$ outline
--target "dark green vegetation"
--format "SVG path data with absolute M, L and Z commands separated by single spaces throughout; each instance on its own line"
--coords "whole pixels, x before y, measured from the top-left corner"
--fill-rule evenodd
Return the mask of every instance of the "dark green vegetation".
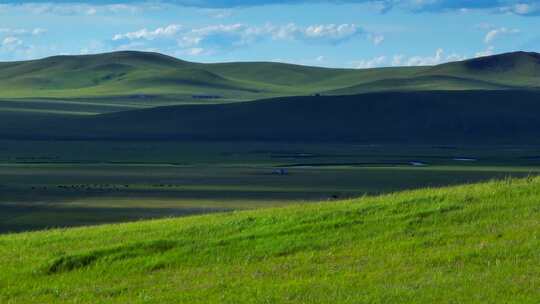
M 376 197 L 368 197 L 347 201 L 138 223 L 0 236 L 0 303 L 322 303 L 536 303 L 540 297 L 539 234 L 540 228 L 538 198 L 540 194 L 540 179 L 529 178 L 450 188 L 420 190 Z
M 317 142 L 354 142 L 368 144 L 538 144 L 540 125 L 540 91 L 443 91 L 374 93 L 348 96 L 292 97 L 251 102 L 214 105 L 186 105 L 120 112 L 91 116 L 80 116 L 57 114 L 0 113 L 8 117 L 0 122 L 0 137 L 14 139 L 125 140 L 228 141 Z
M 423 187 L 475 182 L 511 176 L 522 177 L 540 172 L 540 147 L 498 147 L 406 146 L 331 144 L 305 144 L 246 142 L 219 143 L 213 142 L 129 142 L 69 141 L 65 142 L 43 141 L 0 141 L 0 232 L 33 230 L 54 227 L 76 226 L 224 211 L 272 207 L 303 203 L 335 200 Z M 286 175 L 279 175 L 279 169 L 286 169 Z

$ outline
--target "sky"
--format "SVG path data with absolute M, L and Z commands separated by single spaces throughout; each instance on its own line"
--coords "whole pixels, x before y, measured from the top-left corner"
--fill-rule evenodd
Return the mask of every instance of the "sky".
M 173 0 L 151 1 L 104 0 L 84 1 L 30 1 L 0 0 L 0 61 L 28 60 L 57 55 L 91 54 L 124 50 L 155 51 L 190 61 L 202 62 L 271 61 L 328 67 L 353 68 L 370 68 L 388 66 L 432 65 L 441 63 L 518 50 L 540 52 L 540 0 L 310 0 Z

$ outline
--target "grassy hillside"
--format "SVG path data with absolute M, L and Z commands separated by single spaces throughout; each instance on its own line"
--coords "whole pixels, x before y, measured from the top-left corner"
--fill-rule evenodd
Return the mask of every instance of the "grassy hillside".
M 331 142 L 438 144 L 533 144 L 539 142 L 540 120 L 537 114 L 540 110 L 540 91 L 427 91 L 423 92 L 402 92 L 376 93 L 346 96 L 292 97 L 233 104 L 165 107 L 114 113 L 94 116 L 74 116 L 59 114 L 40 115 L 40 119 L 9 113 L 0 122 L 0 134 L 3 138 L 22 139 L 88 139 L 201 141 L 273 141 L 292 142 L 296 141 Z
M 433 67 L 420 73 L 426 75 L 445 75 L 459 77 L 466 75 L 471 79 L 481 80 L 501 85 L 528 87 L 536 87 L 540 86 L 540 54 L 527 52 L 515 52 L 467 60 L 462 62 L 445 64 Z
M 334 94 L 356 94 L 360 93 L 402 90 L 492 90 L 539 87 L 540 64 L 536 53 L 512 53 L 431 67 L 401 67 L 357 70 L 353 69 L 332 69 L 276 63 L 253 62 L 239 63 L 205 64 L 188 62 L 160 54 L 128 51 L 104 54 L 79 56 L 58 56 L 33 61 L 0 63 L 0 99 L 30 98 L 35 99 L 87 99 L 125 104 L 162 105 L 167 104 L 241 101 L 284 96 L 309 95 L 317 93 Z M 216 96 L 220 99 L 193 99 L 194 95 Z
M 0 236 L 0 302 L 6 303 L 323 303 L 536 303 L 540 295 L 540 254 L 538 198 L 540 194 L 540 178 L 529 178 L 450 188 L 420 190 L 376 197 L 368 197 L 347 201 L 293 207 L 106 226 Z

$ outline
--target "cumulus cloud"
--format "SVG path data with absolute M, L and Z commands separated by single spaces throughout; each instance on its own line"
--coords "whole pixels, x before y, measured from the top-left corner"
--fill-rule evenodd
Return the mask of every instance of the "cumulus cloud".
M 490 56 L 494 54 L 495 48 L 492 46 L 488 46 L 485 50 L 478 52 L 475 55 L 476 58 L 481 57 Z
M 130 32 L 123 34 L 117 34 L 113 37 L 113 41 L 124 40 L 135 40 L 139 39 L 152 40 L 165 37 L 170 37 L 178 33 L 183 27 L 180 25 L 175 24 L 171 24 L 166 27 L 160 27 L 153 30 L 149 30 L 145 28 L 134 32 Z
M 469 57 L 453 53 L 446 55 L 444 49 L 440 48 L 435 51 L 434 55 L 422 56 L 417 55 L 415 56 L 408 56 L 401 54 L 397 54 L 390 57 L 384 56 L 379 56 L 369 59 L 352 62 L 352 68 L 373 68 L 387 66 L 425 66 L 436 65 L 449 62 L 465 60 Z
M 361 69 L 366 69 L 379 67 L 383 66 L 387 64 L 387 60 L 386 56 L 379 56 L 369 59 L 356 61 L 352 63 L 354 68 Z
M 22 40 L 19 40 L 21 39 L 14 37 L 11 36 L 4 38 L 1 43 L 2 47 L 7 47 L 11 48 L 19 46 L 23 44 Z
M 392 66 L 396 67 L 401 66 L 428 66 L 437 65 L 450 62 L 461 61 L 469 59 L 471 57 L 455 53 L 451 53 L 447 55 L 443 48 L 438 48 L 433 55 L 423 56 L 418 55 L 412 56 L 407 56 L 400 53 L 390 57 L 381 55 L 370 59 L 361 60 L 350 63 L 353 68 L 372 68 L 388 66 Z M 486 49 L 475 53 L 472 57 L 477 58 L 480 57 L 490 56 L 495 54 L 495 47 L 489 45 Z
M 492 29 L 485 34 L 484 42 L 487 44 L 491 43 L 494 40 L 499 36 L 509 34 L 515 34 L 520 33 L 520 30 L 516 29 L 510 29 L 505 27 L 501 27 L 501 28 Z
M 40 36 L 47 32 L 47 30 L 43 28 L 0 28 L 0 57 L 3 60 L 11 60 L 30 59 L 35 58 L 36 54 L 44 48 L 34 46 L 36 40 Z
M 182 49 L 184 54 L 195 55 L 206 54 L 221 50 L 249 45 L 265 39 L 279 40 L 302 41 L 308 43 L 338 44 L 353 38 L 364 33 L 360 27 L 354 24 L 324 24 L 305 26 L 299 26 L 293 23 L 282 25 L 267 24 L 263 26 L 250 26 L 245 24 L 238 23 L 234 24 L 222 24 L 191 28 L 176 24 L 166 26 L 153 29 L 142 29 L 131 32 L 117 34 L 112 37 L 112 42 L 123 46 L 137 42 L 143 45 L 145 41 L 151 41 L 156 45 L 167 45 L 171 48 Z
M 321 38 L 335 40 L 341 40 L 353 36 L 359 32 L 359 28 L 354 24 L 343 24 L 339 25 L 333 24 L 329 24 L 325 25 L 313 25 L 308 27 L 304 30 L 300 29 L 300 32 L 305 35 L 306 38 L 313 39 L 317 39 Z
M 444 49 L 440 48 L 436 50 L 434 55 L 430 56 L 414 56 L 407 58 L 403 61 L 403 65 L 410 66 L 425 66 L 436 65 L 449 62 L 455 61 L 459 61 L 467 59 L 467 56 L 461 55 L 454 53 L 446 55 Z
M 9 36 L 0 40 L 0 53 L 8 58 L 16 58 L 27 57 L 32 48 L 31 46 L 26 45 L 22 39 L 18 37 L 13 36 Z

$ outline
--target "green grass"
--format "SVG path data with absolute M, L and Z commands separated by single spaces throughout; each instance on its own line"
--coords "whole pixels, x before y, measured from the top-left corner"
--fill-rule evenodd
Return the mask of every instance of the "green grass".
M 531 178 L 519 180 L 506 180 L 475 185 L 448 188 L 419 190 L 347 201 L 196 217 L 0 236 L 0 302 L 6 303 L 323 303 L 536 303 L 540 295 L 539 247 L 540 209 L 537 204 L 540 193 L 540 179 Z
M 273 176 L 271 167 L 223 167 L 215 166 L 171 167 L 134 165 L 130 166 L 114 165 L 33 165 L 1 166 L 0 171 L 0 233 L 41 229 L 53 227 L 81 226 L 108 223 L 236 210 L 254 209 L 333 200 L 421 187 L 468 183 L 512 176 L 521 177 L 540 173 L 540 168 L 498 167 L 435 167 L 425 168 L 403 167 L 379 167 L 291 168 L 288 176 Z
M 41 141 L 0 141 L 0 233 L 57 227 L 76 226 L 188 215 L 221 211 L 263 208 L 331 200 L 417 188 L 450 185 L 484 181 L 495 178 L 522 177 L 540 172 L 540 148 L 532 146 L 459 146 L 451 147 L 376 145 L 281 143 L 257 142 L 162 142 Z M 275 168 L 288 168 L 289 176 L 271 175 Z M 424 167 L 410 166 L 411 160 L 429 164 Z M 460 161 L 456 159 L 464 158 L 474 161 Z
M 264 62 L 245 62 L 210 64 L 188 62 L 160 54 L 128 51 L 104 54 L 79 56 L 57 56 L 33 61 L 0 63 L 0 99 L 32 99 L 91 100 L 95 102 L 114 102 L 118 104 L 143 104 L 147 106 L 173 104 L 244 101 L 266 98 L 316 94 L 356 94 L 370 92 L 405 90 L 489 90 L 538 88 L 538 54 L 518 52 L 431 67 L 404 67 L 357 70 L 353 69 L 333 69 Z M 193 99 L 192 95 L 219 95 L 221 99 L 207 100 Z
M 303 144 L 252 142 L 217 143 L 213 142 L 178 142 L 22 141 L 0 141 L 0 233 L 41 229 L 53 227 L 79 226 L 225 211 L 272 207 L 356 197 L 424 187 L 442 186 L 484 181 L 495 178 L 521 177 L 540 173 L 540 147 L 502 146 L 441 147 L 421 146 L 385 146 L 338 144 Z M 271 175 L 275 168 L 288 168 L 288 176 Z M 411 160 L 429 164 L 424 167 L 410 166 Z M 475 161 L 459 161 L 454 158 L 467 158 Z

